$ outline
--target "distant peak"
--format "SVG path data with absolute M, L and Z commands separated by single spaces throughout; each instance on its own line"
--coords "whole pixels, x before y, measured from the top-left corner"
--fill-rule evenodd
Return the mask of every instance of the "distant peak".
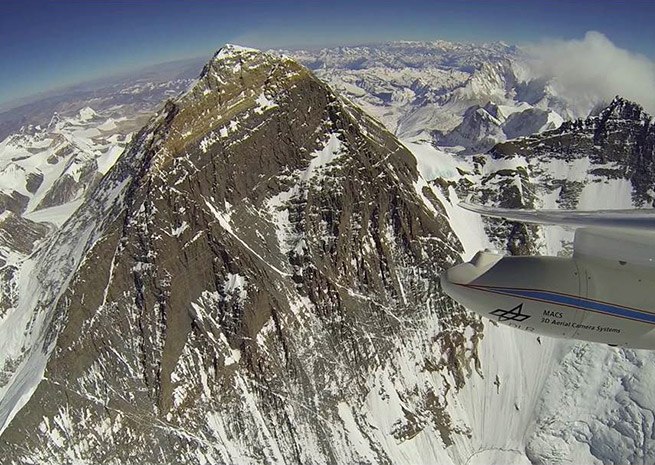
M 87 106 L 79 110 L 78 114 L 78 118 L 82 121 L 87 121 L 94 118 L 97 114 L 91 107 Z
M 642 106 L 636 103 L 616 95 L 612 101 L 600 114 L 601 119 L 616 119 L 635 120 L 635 121 L 644 119 L 650 120 L 650 116 L 645 113 Z
M 48 129 L 50 129 L 55 128 L 57 124 L 61 121 L 61 118 L 58 112 L 55 111 L 52 116 L 50 121 L 48 124 Z

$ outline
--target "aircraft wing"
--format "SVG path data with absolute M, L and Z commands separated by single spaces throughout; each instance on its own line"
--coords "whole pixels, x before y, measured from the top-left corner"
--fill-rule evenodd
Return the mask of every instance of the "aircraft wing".
M 465 209 L 485 216 L 526 223 L 548 225 L 558 225 L 562 226 L 624 229 L 636 231 L 655 231 L 655 209 L 607 210 L 595 210 L 591 211 L 577 210 L 547 210 L 509 209 L 488 207 L 467 203 L 459 203 L 459 206 Z
M 622 266 L 626 263 L 650 267 L 655 266 L 655 209 L 611 210 L 584 211 L 578 210 L 537 210 L 492 208 L 466 203 L 459 203 L 461 207 L 485 216 L 533 224 L 567 226 L 577 228 L 575 233 L 573 257 L 580 259 L 600 259 L 618 261 Z

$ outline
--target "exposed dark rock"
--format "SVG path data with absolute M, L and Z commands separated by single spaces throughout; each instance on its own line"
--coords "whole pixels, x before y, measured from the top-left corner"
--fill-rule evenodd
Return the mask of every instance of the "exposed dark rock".
M 549 158 L 569 161 L 588 156 L 592 163 L 599 166 L 593 172 L 602 176 L 609 175 L 613 178 L 623 178 L 631 181 L 633 188 L 633 200 L 638 205 L 652 205 L 655 197 L 652 191 L 652 184 L 655 177 L 655 128 L 650 115 L 646 114 L 641 106 L 621 98 L 617 96 L 609 105 L 596 116 L 592 116 L 587 119 L 565 122 L 558 129 L 527 137 L 498 144 L 490 152 L 492 156 L 497 158 L 523 156 L 528 159 L 539 158 Z
M 11 251 L 14 255 L 18 254 L 27 255 L 31 254 L 34 250 L 37 244 L 50 232 L 48 227 L 42 224 L 36 223 L 26 219 L 11 212 L 7 211 L 0 218 L 0 318 L 4 316 L 9 308 L 16 304 L 16 284 L 13 278 L 16 270 L 15 266 L 7 263 L 7 252 Z
M 26 190 L 34 195 L 42 183 L 44 178 L 42 173 L 28 173 L 26 180 Z
M 12 191 L 10 195 L 4 192 L 0 192 L 0 213 L 5 211 L 9 211 L 18 215 L 24 212 L 29 202 L 29 198 L 26 196 L 16 191 Z
M 69 174 L 64 174 L 55 181 L 34 210 L 38 210 L 64 204 L 69 202 L 78 198 L 85 192 L 87 192 L 90 186 L 97 181 L 97 167 L 95 162 L 78 162 L 84 164 L 79 168 L 78 179 Z
M 556 194 L 555 203 L 558 208 L 577 209 L 584 187 L 592 183 L 607 183 L 613 180 L 630 180 L 632 201 L 636 205 L 651 205 L 655 194 L 652 189 L 655 172 L 655 131 L 651 118 L 639 105 L 617 97 L 605 108 L 585 120 L 565 122 L 557 129 L 497 144 L 488 154 L 496 161 L 515 159 L 517 167 L 492 170 L 486 165 L 490 162 L 482 156 L 476 158 L 474 175 L 480 177 L 480 185 L 475 185 L 463 177 L 456 188 L 462 197 L 473 196 L 477 202 L 486 205 L 494 205 L 506 208 L 541 208 L 540 201 L 547 196 Z M 508 251 L 513 254 L 533 254 L 538 252 L 538 236 L 536 227 L 493 219 L 485 219 L 486 232 L 499 249 Z M 561 178 L 549 167 L 549 163 L 560 163 Z

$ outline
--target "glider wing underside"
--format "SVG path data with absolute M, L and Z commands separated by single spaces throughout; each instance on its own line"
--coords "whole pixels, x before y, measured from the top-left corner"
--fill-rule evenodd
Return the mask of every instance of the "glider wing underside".
M 461 207 L 485 216 L 526 223 L 545 225 L 555 225 L 576 228 L 573 257 L 580 259 L 604 259 L 644 266 L 655 266 L 655 209 L 611 210 L 584 211 L 580 210 L 538 210 L 494 208 L 460 202 Z
M 577 227 L 591 227 L 634 230 L 655 231 L 655 209 L 607 210 L 586 211 L 582 210 L 541 210 L 519 209 L 508 209 L 482 206 L 468 203 L 462 203 L 458 205 L 465 209 L 485 216 L 532 224 L 555 225 Z

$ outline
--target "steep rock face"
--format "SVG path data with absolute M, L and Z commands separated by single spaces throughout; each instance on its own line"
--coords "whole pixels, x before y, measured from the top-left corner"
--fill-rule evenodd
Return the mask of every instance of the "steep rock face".
M 25 210 L 29 201 L 29 198 L 16 191 L 12 191 L 9 193 L 4 192 L 0 193 L 0 208 L 3 212 L 7 211 L 12 212 L 16 214 L 22 214 Z
M 23 257 L 30 254 L 39 240 L 43 239 L 50 229 L 43 224 L 33 222 L 7 211 L 0 215 L 0 259 L 3 262 L 0 266 L 4 266 L 7 259 L 13 254 L 19 257 Z M 9 261 L 17 261 L 14 259 Z
M 19 463 L 268 462 L 519 463 L 651 463 L 655 452 L 652 389 L 654 354 L 538 337 L 470 318 L 431 290 L 443 262 L 490 247 L 521 253 L 569 254 L 571 234 L 478 217 L 455 206 L 470 195 L 479 203 L 516 208 L 631 208 L 637 200 L 636 187 L 647 193 L 648 176 L 636 183 L 652 158 L 652 120 L 633 104 L 619 99 L 587 121 L 570 123 L 561 130 L 500 145 L 488 155 L 460 156 L 439 150 L 426 141 L 405 141 L 417 160 L 416 167 L 403 148 L 392 155 L 383 147 L 396 148 L 393 138 L 300 69 L 287 62 L 233 47 L 213 59 L 190 94 L 169 104 L 146 127 L 97 188 L 91 182 L 79 212 L 58 231 L 35 221 L 52 222 L 47 211 L 32 211 L 52 181 L 47 167 L 68 168 L 72 153 L 62 137 L 31 127 L 8 141 L 6 182 L 16 173 L 31 221 L 7 211 L 0 216 L 0 251 L 4 261 L 0 294 L 0 462 Z M 395 75 L 383 66 L 357 86 L 395 104 L 414 92 L 437 92 L 426 82 L 412 82 L 413 74 L 436 75 L 454 85 L 466 72 L 425 70 L 431 61 L 415 62 L 416 67 Z M 104 113 L 86 110 L 72 120 L 55 117 L 47 132 L 56 133 L 66 123 L 71 132 L 105 144 L 91 132 Z M 527 118 L 507 106 L 486 104 L 484 110 L 520 135 L 525 123 L 540 123 L 540 109 Z M 378 58 L 359 62 L 360 51 L 345 53 L 365 76 Z M 443 222 L 442 206 L 459 241 L 440 225 L 433 236 L 434 223 Z M 605 151 L 591 147 L 597 131 Z M 545 98 L 538 88 L 529 104 Z M 463 61 L 447 51 L 452 64 Z
M 47 323 L 30 350 L 49 354 L 43 377 L 22 410 L 11 409 L 0 440 L 8 463 L 84 460 L 96 463 L 156 462 L 215 463 L 337 463 L 367 461 L 382 463 L 451 461 L 446 448 L 470 434 L 467 425 L 451 421 L 449 401 L 475 366 L 479 323 L 441 297 L 437 275 L 458 258 L 461 248 L 433 191 L 417 172 L 415 158 L 377 123 L 343 102 L 297 63 L 250 50 L 226 46 L 207 65 L 195 86 L 181 99 L 170 102 L 144 130 L 48 247 L 49 263 L 41 264 L 41 272 L 57 268 L 48 288 L 56 288 L 55 298 L 41 307 Z M 10 394 L 26 365 L 18 359 L 7 385 Z M 64 267 L 58 259 L 77 239 L 82 244 Z M 3 397 L 6 411 L 13 397 Z
M 603 179 L 629 180 L 633 188 L 632 199 L 636 205 L 652 205 L 654 198 L 652 185 L 655 174 L 654 158 L 655 154 L 655 128 L 650 115 L 646 114 L 641 106 L 621 98 L 617 97 L 597 116 L 593 116 L 586 119 L 566 122 L 558 129 L 541 134 L 500 144 L 491 151 L 492 157 L 503 158 L 518 156 L 531 160 L 543 161 L 542 165 L 557 163 L 564 164 L 585 159 L 592 165 L 586 168 L 587 174 L 598 179 L 599 183 Z M 574 207 L 578 196 L 572 191 L 572 199 L 566 202 Z M 562 186 L 562 190 L 570 188 L 575 191 L 575 186 Z M 541 170 L 545 173 L 549 171 L 547 167 L 542 166 Z
M 115 107 L 98 113 L 87 106 L 71 114 L 53 114 L 46 125 L 28 125 L 0 142 L 0 270 L 2 278 L 0 288 L 0 426 L 5 422 L 30 394 L 30 388 L 41 373 L 43 362 L 42 353 L 34 348 L 43 346 L 43 330 L 51 313 L 44 310 L 51 308 L 87 245 L 80 232 L 87 233 L 82 220 L 63 231 L 58 230 L 82 202 L 87 191 L 91 191 L 101 177 L 117 159 L 131 138 L 132 132 L 140 128 L 151 117 L 127 112 L 125 107 Z M 99 206 L 96 199 L 96 208 L 89 208 L 85 217 L 91 225 L 100 223 L 107 212 L 104 206 Z
M 497 141 L 505 139 L 504 135 L 501 128 L 504 118 L 498 114 L 498 108 L 489 102 L 484 108 L 477 105 L 471 107 L 464 113 L 463 120 L 460 124 L 451 131 L 444 134 L 440 131 L 433 131 L 432 138 L 435 145 L 442 146 L 454 146 L 465 147 L 470 153 L 478 153 L 486 151 L 495 145 Z

